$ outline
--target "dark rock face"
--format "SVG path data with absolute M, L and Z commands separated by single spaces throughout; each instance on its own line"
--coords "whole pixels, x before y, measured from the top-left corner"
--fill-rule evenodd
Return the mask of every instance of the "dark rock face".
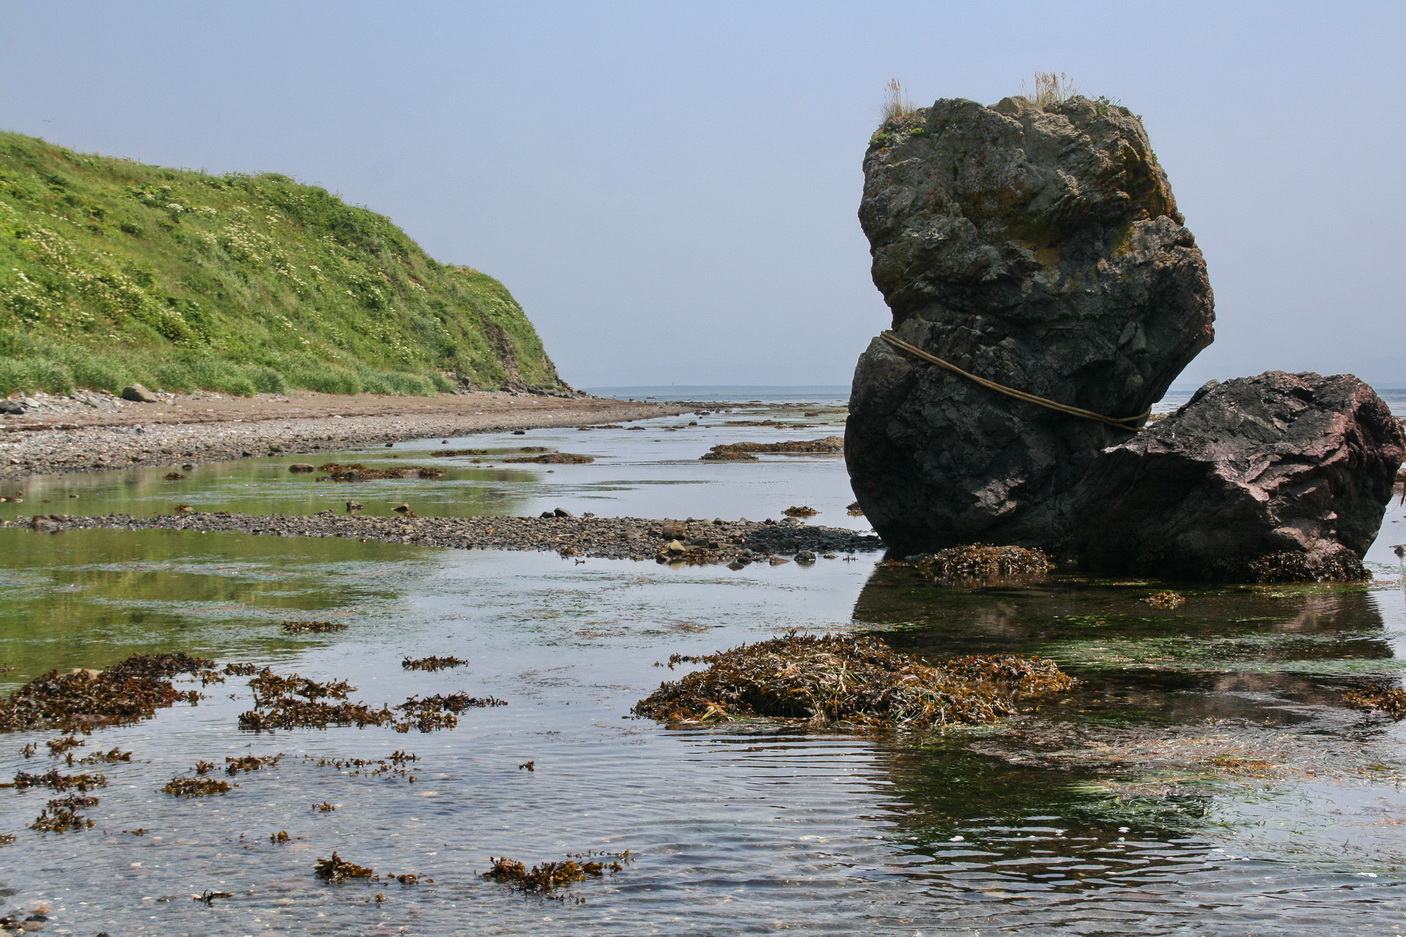
M 1374 391 L 1353 376 L 1271 373 L 1206 385 L 1177 413 L 1101 454 L 1080 488 L 1076 517 L 1077 545 L 1084 567 L 1098 573 L 1152 573 L 1190 578 L 1241 581 L 1350 580 L 1368 578 L 1359 561 L 1376 536 L 1406 446 L 1400 425 Z
M 865 158 L 865 189 L 859 217 L 872 246 L 873 278 L 893 312 L 894 331 L 904 340 L 983 378 L 1113 418 L 1140 414 L 1161 397 L 1175 376 L 1212 338 L 1212 296 L 1202 259 L 1139 123 L 1127 110 L 1077 98 L 1042 110 L 1017 97 L 988 108 L 966 100 L 945 100 L 881 129 Z M 1073 491 L 1101 450 L 1127 438 L 1128 432 L 1000 395 L 875 339 L 856 368 L 846 440 L 847 465 L 859 504 L 885 542 L 900 552 L 930 551 L 973 541 L 1061 549 L 1069 538 Z

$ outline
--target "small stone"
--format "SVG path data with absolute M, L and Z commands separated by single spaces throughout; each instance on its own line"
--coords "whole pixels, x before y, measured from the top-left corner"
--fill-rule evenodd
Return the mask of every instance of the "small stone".
M 135 383 L 124 388 L 121 393 L 123 399 L 134 402 L 153 403 L 158 401 L 158 397 L 151 391 L 139 383 Z

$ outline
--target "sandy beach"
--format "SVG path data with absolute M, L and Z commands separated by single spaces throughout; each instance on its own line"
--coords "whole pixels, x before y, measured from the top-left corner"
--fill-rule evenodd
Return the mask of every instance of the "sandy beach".
M 435 436 L 448 437 L 509 430 L 619 422 L 689 412 L 690 405 L 642 403 L 595 397 L 557 397 L 495 392 L 419 397 L 398 397 L 373 395 L 339 396 L 302 392 L 244 398 L 207 393 L 164 395 L 155 403 L 135 403 L 103 394 L 82 391 L 78 395 L 25 397 L 26 410 L 18 414 L 0 414 L 0 478 L 17 478 L 38 474 L 103 470 L 134 465 L 180 465 L 276 454 L 294 454 Z

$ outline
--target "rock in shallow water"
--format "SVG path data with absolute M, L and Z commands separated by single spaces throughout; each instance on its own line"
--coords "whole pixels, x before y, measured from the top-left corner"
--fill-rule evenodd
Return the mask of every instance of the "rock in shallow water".
M 868 150 L 860 220 L 872 246 L 874 280 L 891 308 L 896 336 L 969 372 L 1026 392 L 1115 418 L 1142 414 L 1212 337 L 1212 296 L 1203 261 L 1138 120 L 1126 109 L 1077 98 L 1041 109 L 1017 97 L 988 108 L 966 100 L 945 100 L 882 127 Z M 1101 449 L 1127 438 L 1127 431 L 1006 397 L 876 339 L 860 359 L 855 375 L 845 447 L 852 484 L 862 510 L 888 545 L 904 553 L 979 541 L 1060 548 L 1068 544 L 1074 490 Z
M 1177 413 L 1101 454 L 1080 488 L 1075 526 L 1082 565 L 1094 573 L 1151 573 L 1197 579 L 1245 581 L 1351 580 L 1368 578 L 1360 559 L 1376 537 L 1403 455 L 1402 426 L 1372 389 L 1351 375 L 1290 374 L 1274 371 L 1205 386 Z

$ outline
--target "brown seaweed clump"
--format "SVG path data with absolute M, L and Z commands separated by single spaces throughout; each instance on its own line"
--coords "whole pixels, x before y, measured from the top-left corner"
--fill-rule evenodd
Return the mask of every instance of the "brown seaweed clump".
M 50 800 L 48 805 L 29 827 L 37 831 L 60 833 L 92 828 L 94 824 L 92 820 L 77 812 L 79 807 L 92 806 L 98 802 L 97 798 L 86 797 Z
M 443 657 L 431 656 L 417 659 L 404 658 L 401 663 L 402 668 L 406 670 L 429 671 L 434 671 L 467 665 L 468 661 L 452 656 Z
M 1156 608 L 1167 610 L 1175 609 L 1185 603 L 1185 597 L 1173 591 L 1162 591 L 1150 595 L 1140 600 Z
M 55 670 L 37 677 L 0 702 L 0 732 L 40 729 L 56 729 L 68 732 L 87 732 L 97 727 L 135 722 L 153 716 L 157 709 L 168 707 L 181 700 L 193 702 L 200 697 L 197 691 L 178 692 L 170 679 L 179 674 L 193 674 L 214 665 L 214 661 L 178 653 L 152 655 L 134 655 L 104 671 L 81 669 L 62 674 Z
M 1010 546 L 992 546 L 984 544 L 971 544 L 944 549 L 933 554 L 925 554 L 911 560 L 889 561 L 886 565 L 912 566 L 935 581 L 957 585 L 965 585 L 1016 578 L 1046 575 L 1053 565 L 1048 556 L 1039 549 Z
M 65 756 L 66 763 L 70 766 L 77 765 L 89 765 L 107 763 L 131 762 L 133 752 L 114 747 L 104 752 L 96 752 L 75 760 L 71 752 Z
M 181 797 L 199 797 L 228 792 L 234 785 L 221 780 L 205 777 L 176 777 L 167 782 L 161 789 L 163 792 Z
M 335 680 L 320 682 L 294 674 L 283 676 L 266 669 L 249 681 L 254 693 L 255 709 L 239 714 L 240 729 L 255 731 L 301 728 L 327 728 L 334 725 L 384 725 L 394 721 L 394 715 L 387 708 L 373 709 L 364 704 L 348 701 L 348 696 L 355 688 L 345 681 Z
M 600 878 L 608 871 L 615 875 L 632 860 L 630 850 L 616 854 L 603 853 L 599 859 L 589 855 L 573 856 L 560 861 L 551 861 L 539 864 L 528 870 L 522 862 L 506 858 L 490 858 L 491 868 L 481 877 L 502 883 L 526 893 L 549 894 L 559 888 L 591 878 Z
M 1367 711 L 1378 711 L 1399 722 L 1406 718 L 1406 690 L 1399 688 L 1373 688 L 1360 691 L 1351 691 L 1344 694 L 1344 702 L 1350 708 Z
M 403 733 L 414 727 L 421 732 L 428 732 L 443 728 L 452 729 L 458 725 L 457 715 L 471 708 L 481 708 L 505 706 L 507 701 L 492 697 L 472 697 L 462 693 L 443 695 L 437 694 L 424 698 L 412 697 L 394 708 L 406 714 L 406 720 L 395 724 L 394 729 Z
M 443 449 L 430 452 L 430 457 L 443 458 L 467 456 L 477 456 L 490 454 L 488 449 L 482 449 L 467 448 L 465 449 Z
M 56 791 L 75 789 L 83 793 L 92 788 L 106 787 L 108 783 L 106 776 L 102 773 L 64 775 L 53 769 L 43 774 L 33 774 L 22 771 L 17 772 L 10 784 L 0 785 L 20 789 L 26 789 L 38 787 L 46 787 Z
M 346 699 L 355 688 L 346 681 L 338 680 L 318 682 L 297 674 L 280 675 L 265 667 L 248 684 L 254 692 L 255 704 L 260 707 L 272 705 L 280 698 L 295 695 L 310 700 L 323 698 Z
M 668 723 L 699 722 L 727 719 L 770 718 L 809 723 L 921 729 L 953 724 L 982 724 L 1018 713 L 1018 698 L 1067 689 L 1075 683 L 1054 662 L 1035 657 L 965 657 L 936 668 L 893 650 L 876 638 L 841 635 L 801 635 L 793 631 L 785 636 L 701 657 L 672 656 L 669 663 L 694 662 L 710 665 L 677 681 L 665 683 L 634 707 L 633 713 Z
M 423 698 L 413 697 L 393 709 L 383 706 L 375 710 L 364 703 L 349 701 L 348 696 L 356 688 L 341 680 L 319 682 L 294 674 L 283 676 L 266 669 L 249 681 L 254 693 L 255 708 L 239 715 L 239 728 L 255 731 L 301 728 L 325 729 L 332 726 L 353 725 L 360 727 L 389 725 L 402 734 L 414 727 L 423 733 L 457 726 L 457 714 L 471 708 L 505 706 L 507 702 L 493 697 L 472 697 L 463 693 L 437 694 Z M 397 719 L 396 712 L 404 713 L 404 718 Z
M 1309 582 L 1359 582 L 1372 578 L 1359 558 L 1346 552 L 1330 554 L 1311 552 L 1285 551 L 1266 554 L 1244 561 L 1226 561 L 1222 566 L 1228 580 L 1239 580 L 1261 584 Z
M 329 633 L 347 630 L 349 626 L 345 623 L 325 621 L 286 621 L 281 623 L 281 627 L 284 632 L 289 634 L 302 633 Z
M 394 716 L 387 708 L 373 709 L 362 703 L 346 702 L 330 703 L 319 700 L 299 699 L 295 697 L 280 697 L 263 707 L 241 713 L 239 717 L 239 728 L 251 731 L 268 731 L 278 729 L 310 728 L 325 729 L 331 726 L 345 726 L 354 725 L 358 727 L 385 725 L 394 722 Z
M 57 757 L 67 752 L 72 748 L 84 745 L 85 741 L 75 736 L 71 735 L 47 741 L 46 745 L 52 756 Z
M 241 772 L 250 772 L 276 766 L 282 758 L 282 753 L 270 756 L 259 756 L 251 755 L 235 758 L 226 755 L 226 773 L 231 776 L 237 775 Z
M 341 859 L 338 853 L 334 851 L 329 859 L 318 859 L 314 867 L 314 871 L 317 877 L 328 883 L 339 883 L 352 879 L 375 879 L 375 874 L 372 869 Z
M 431 480 L 443 478 L 444 472 L 440 469 L 424 466 L 403 466 L 390 469 L 382 469 L 372 468 L 360 463 L 345 464 L 334 462 L 329 462 L 319 466 L 317 470 L 328 474 L 318 477 L 315 481 L 352 482 L 392 479 L 420 479 Z
M 785 516 L 799 518 L 816 516 L 820 511 L 805 505 L 793 506 L 787 508 L 782 512 Z
M 595 458 L 590 456 L 561 452 L 556 452 L 543 455 L 515 457 L 501 460 L 505 463 L 567 464 L 587 464 L 595 462 Z

